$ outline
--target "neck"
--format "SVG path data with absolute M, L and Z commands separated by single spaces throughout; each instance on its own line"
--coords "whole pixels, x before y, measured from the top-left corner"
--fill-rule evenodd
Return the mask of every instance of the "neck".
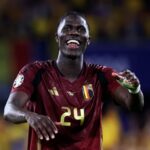
M 73 58 L 65 56 L 59 52 L 59 54 L 56 60 L 56 63 L 59 70 L 68 80 L 73 81 L 78 77 L 83 67 L 83 55 L 82 55 L 78 57 L 73 57 Z

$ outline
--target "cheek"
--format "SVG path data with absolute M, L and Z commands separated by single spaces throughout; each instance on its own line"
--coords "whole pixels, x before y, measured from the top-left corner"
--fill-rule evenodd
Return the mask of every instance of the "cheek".
M 59 39 L 58 45 L 59 47 L 59 49 L 64 50 L 66 49 L 66 45 L 64 41 L 65 40 Z
M 83 39 L 83 43 L 82 44 L 83 46 L 87 46 L 89 42 L 88 41 L 88 40 L 85 36 Z
M 63 37 L 58 37 L 60 38 L 57 38 L 56 42 L 57 42 L 59 46 L 63 45 L 64 44 L 63 40 L 64 42 Z

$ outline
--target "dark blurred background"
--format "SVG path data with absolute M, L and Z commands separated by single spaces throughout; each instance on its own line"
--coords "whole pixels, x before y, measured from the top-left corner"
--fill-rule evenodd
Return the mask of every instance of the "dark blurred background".
M 0 111 L 2 116 L 4 106 L 8 97 L 11 87 L 13 81 L 21 67 L 27 63 L 37 60 L 55 59 L 57 52 L 57 46 L 55 40 L 55 32 L 59 18 L 67 11 L 74 10 L 81 12 L 87 17 L 91 30 L 92 42 L 86 53 L 86 60 L 92 63 L 96 63 L 113 67 L 118 71 L 121 71 L 128 68 L 135 72 L 141 81 L 141 85 L 145 98 L 145 105 L 143 111 L 136 113 L 132 113 L 109 102 L 105 105 L 103 119 L 104 150 L 150 150 L 150 100 L 150 51 L 150 0 L 61 0 L 63 1 L 55 0 L 0 0 Z M 27 130 L 27 125 L 13 125 L 4 121 L 0 116 L 0 150 L 23 150 L 26 148 Z

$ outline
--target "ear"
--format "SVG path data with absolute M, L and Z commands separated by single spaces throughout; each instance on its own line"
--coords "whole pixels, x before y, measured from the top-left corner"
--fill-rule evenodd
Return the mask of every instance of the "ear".
M 87 41 L 88 45 L 91 43 L 91 37 L 89 37 Z
M 58 44 L 58 36 L 56 32 L 55 34 L 55 39 Z

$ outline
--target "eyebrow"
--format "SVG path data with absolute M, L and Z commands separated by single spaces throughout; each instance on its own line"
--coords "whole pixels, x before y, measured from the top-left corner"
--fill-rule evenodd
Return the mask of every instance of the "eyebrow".
M 65 19 L 63 20 L 62 21 L 59 25 L 57 29 L 57 33 L 60 33 L 63 28 L 63 26 L 70 25 L 71 25 L 73 24 L 68 22 L 67 20 L 67 23 Z M 83 18 L 82 22 L 83 20 L 83 24 L 78 25 L 84 27 L 87 32 L 88 37 L 89 35 L 89 27 L 85 20 Z

